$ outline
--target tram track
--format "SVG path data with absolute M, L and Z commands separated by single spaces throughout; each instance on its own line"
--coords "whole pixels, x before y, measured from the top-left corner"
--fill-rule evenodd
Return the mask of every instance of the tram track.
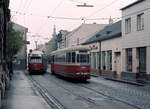
M 116 98 L 112 96 L 106 94 L 101 91 L 98 91 L 87 86 L 80 84 L 77 85 L 83 88 L 87 89 L 93 92 L 108 98 L 110 100 L 116 101 L 130 106 L 137 109 L 142 109 L 142 108 L 137 106 L 133 104 L 118 98 Z M 85 100 L 91 103 L 98 105 L 99 104 L 96 104 L 94 100 L 89 98 L 87 98 L 83 96 L 73 93 L 72 91 L 67 88 L 65 88 L 65 87 L 61 85 L 56 82 L 53 81 L 55 80 L 50 80 L 51 81 L 52 81 L 56 84 L 63 88 L 69 92 Z M 49 80 L 48 78 L 45 79 L 48 79 Z
M 130 103 L 118 98 L 113 97 L 104 93 L 100 91 L 95 90 L 86 86 L 80 84 L 79 86 L 87 89 L 92 91 L 96 93 L 104 96 L 110 99 L 120 102 L 135 108 L 138 109 L 143 109 L 135 105 Z
M 31 76 L 32 77 L 30 77 L 33 82 L 34 86 L 38 88 L 39 91 L 40 89 L 40 93 L 43 93 L 41 94 L 48 104 L 52 107 L 54 107 L 54 109 L 68 109 L 60 103 L 59 100 L 58 100 L 48 92 L 47 88 L 43 87 L 40 83 Z M 136 109 L 143 109 L 133 104 L 123 100 L 119 98 L 114 97 L 108 94 L 103 93 L 105 92 L 95 90 L 95 89 L 89 87 L 82 84 L 78 84 L 77 86 L 84 88 L 87 90 L 92 91 L 90 92 L 97 93 L 99 95 L 103 96 L 109 100 L 116 101 L 121 103 L 127 105 Z M 62 84 L 59 83 L 61 82 L 57 82 L 53 79 L 48 79 L 50 78 L 43 76 L 39 76 L 41 77 L 51 82 L 52 82 L 58 86 L 62 88 L 71 94 L 89 103 L 94 105 L 95 106 L 100 106 L 99 104 L 94 101 L 96 100 L 94 100 L 89 97 L 81 96 L 83 95 L 75 93 L 68 88 L 66 87 Z
M 47 89 L 42 86 L 40 86 L 42 85 L 38 83 L 32 76 L 28 76 L 29 79 L 33 85 L 37 90 L 43 98 L 52 109 L 68 109 L 66 107 L 59 102 L 59 100 L 58 100 L 52 95 L 47 91 Z
M 87 101 L 88 103 L 92 103 L 92 104 L 97 105 L 95 102 L 95 101 L 89 98 L 87 98 L 81 95 L 72 92 L 71 90 L 67 89 L 65 86 L 62 85 L 62 84 L 60 85 L 60 83 L 58 83 L 56 81 L 53 80 L 50 80 L 44 77 L 43 78 L 45 78 L 46 80 L 52 81 L 54 83 L 58 86 L 62 88 L 71 94 L 81 99 Z M 46 91 L 47 89 L 45 88 Z M 36 81 L 35 79 L 34 81 Z M 40 84 L 38 83 L 40 85 Z M 42 77 L 42 76 L 41 76 Z M 33 79 L 33 78 L 32 78 Z

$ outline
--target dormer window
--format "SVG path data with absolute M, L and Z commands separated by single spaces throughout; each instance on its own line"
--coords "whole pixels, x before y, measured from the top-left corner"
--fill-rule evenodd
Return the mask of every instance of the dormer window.
M 100 37 L 102 35 L 98 34 L 97 33 L 96 37 Z
M 109 34 L 113 31 L 106 31 L 106 34 Z

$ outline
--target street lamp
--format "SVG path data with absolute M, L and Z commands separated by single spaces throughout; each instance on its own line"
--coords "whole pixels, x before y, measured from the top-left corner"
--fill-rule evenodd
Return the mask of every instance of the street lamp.
M 85 3 L 82 4 L 84 5 L 75 5 L 78 7 L 95 7 L 92 5 L 88 5 Z

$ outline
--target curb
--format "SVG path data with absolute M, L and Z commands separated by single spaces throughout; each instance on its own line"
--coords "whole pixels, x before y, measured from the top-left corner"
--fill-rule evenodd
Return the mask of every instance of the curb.
M 99 75 L 93 74 L 89 74 L 94 77 L 99 77 Z
M 112 78 L 108 77 L 104 77 L 104 79 L 115 81 L 128 84 L 140 86 L 144 86 L 144 84 L 139 83 L 131 81 L 119 79 Z

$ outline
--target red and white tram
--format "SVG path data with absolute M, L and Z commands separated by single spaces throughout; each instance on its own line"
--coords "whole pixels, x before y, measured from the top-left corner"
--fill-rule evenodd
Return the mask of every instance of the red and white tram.
M 55 51 L 51 53 L 51 72 L 55 74 L 57 74 L 61 76 L 72 78 L 86 80 L 86 79 L 90 79 L 90 72 L 89 55 L 90 54 L 89 51 L 90 49 L 87 47 L 81 46 L 77 46 L 79 47 L 67 48 Z
M 31 50 L 28 56 L 28 70 L 30 74 L 34 73 L 35 74 L 41 73 L 45 73 L 47 69 L 47 64 L 46 57 L 42 51 L 38 50 Z

